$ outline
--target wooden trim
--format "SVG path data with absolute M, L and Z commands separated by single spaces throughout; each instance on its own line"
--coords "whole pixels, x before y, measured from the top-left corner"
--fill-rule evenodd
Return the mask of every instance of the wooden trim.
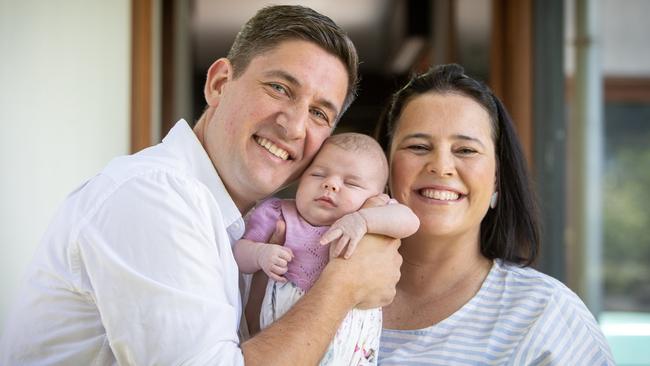
M 492 30 L 490 60 L 490 86 L 495 93 L 504 103 L 512 118 L 528 161 L 532 167 L 533 155 L 532 98 L 533 94 L 532 19 L 532 0 L 492 0 Z
M 151 0 L 131 0 L 132 12 L 131 72 L 131 131 L 130 148 L 133 153 L 151 145 L 152 93 L 152 77 L 151 73 L 152 57 L 152 7 Z
M 606 77 L 604 85 L 604 98 L 606 102 L 627 102 L 650 103 L 650 77 Z

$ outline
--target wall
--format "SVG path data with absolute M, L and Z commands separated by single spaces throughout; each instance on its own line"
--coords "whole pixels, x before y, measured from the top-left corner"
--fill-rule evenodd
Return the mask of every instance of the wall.
M 92 176 L 114 156 L 128 153 L 129 129 L 130 65 L 130 0 L 97 1 L 0 0 L 0 204 L 0 329 L 2 329 L 14 293 L 46 227 L 56 208 L 70 191 L 84 180 Z

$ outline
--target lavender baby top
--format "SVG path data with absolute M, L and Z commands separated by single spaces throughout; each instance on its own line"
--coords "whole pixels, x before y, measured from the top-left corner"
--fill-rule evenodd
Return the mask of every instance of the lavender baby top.
M 285 278 L 307 292 L 315 282 L 328 261 L 329 257 L 329 247 L 319 244 L 320 237 L 328 230 L 330 226 L 313 226 L 298 214 L 294 200 L 284 200 L 277 198 L 271 198 L 258 205 L 248 218 L 246 222 L 246 230 L 243 237 L 252 241 L 266 243 L 274 230 L 278 220 L 284 220 L 286 224 L 286 234 L 284 246 L 291 249 L 294 255 L 293 260 L 288 265 L 288 271 L 285 275 Z

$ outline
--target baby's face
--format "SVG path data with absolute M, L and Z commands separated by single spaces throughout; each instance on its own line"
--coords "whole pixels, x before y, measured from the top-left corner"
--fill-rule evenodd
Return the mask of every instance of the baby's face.
M 371 154 L 360 151 L 348 151 L 332 144 L 325 144 L 314 160 L 301 177 L 296 196 L 296 203 L 298 211 L 310 224 L 320 226 L 329 225 L 344 215 L 358 210 L 367 199 L 382 192 L 385 184 L 385 172 L 382 172 L 382 165 L 373 159 Z

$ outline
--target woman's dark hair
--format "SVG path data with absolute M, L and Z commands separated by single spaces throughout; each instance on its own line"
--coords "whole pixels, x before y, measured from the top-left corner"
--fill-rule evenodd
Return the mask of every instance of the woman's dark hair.
M 512 122 L 503 104 L 485 84 L 465 75 L 462 67 L 455 64 L 436 66 L 423 74 L 413 76 L 405 86 L 393 94 L 382 116 L 375 132 L 375 136 L 387 154 L 390 150 L 393 135 L 404 107 L 415 97 L 427 93 L 463 95 L 472 99 L 484 108 L 489 114 L 492 126 L 492 137 L 494 141 L 497 171 L 496 189 L 498 190 L 498 202 L 495 209 L 489 209 L 481 224 L 480 243 L 481 253 L 486 257 L 492 259 L 498 258 L 526 266 L 534 263 L 539 251 L 539 221 L 535 196 L 531 188 L 526 160 Z

